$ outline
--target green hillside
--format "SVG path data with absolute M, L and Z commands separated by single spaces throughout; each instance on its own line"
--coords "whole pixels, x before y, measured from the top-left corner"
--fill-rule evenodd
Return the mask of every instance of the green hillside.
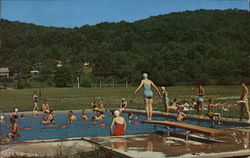
M 117 82 L 123 82 L 126 80 L 130 83 L 137 83 L 141 76 L 142 72 L 148 72 L 150 78 L 154 80 L 157 85 L 171 85 L 177 82 L 189 82 L 202 81 L 206 83 L 213 81 L 218 84 L 229 84 L 235 81 L 243 80 L 249 80 L 250 76 L 250 12 L 239 10 L 197 10 L 167 14 L 153 17 L 132 23 L 122 21 L 118 23 L 101 23 L 93 26 L 85 25 L 79 28 L 59 28 L 39 26 L 24 23 L 1 20 L 0 26 L 1 26 L 0 34 L 1 38 L 0 67 L 8 67 L 12 73 L 18 73 L 20 78 L 30 78 L 29 72 L 32 70 L 39 70 L 40 74 L 34 79 L 54 84 L 58 86 L 71 86 L 75 80 L 76 76 L 80 76 L 84 84 L 91 83 L 101 79 L 105 81 L 114 80 Z M 92 64 L 87 71 L 82 68 L 85 62 Z M 62 67 L 57 69 L 56 65 L 56 60 L 62 61 Z M 66 74 L 66 81 L 62 81 Z

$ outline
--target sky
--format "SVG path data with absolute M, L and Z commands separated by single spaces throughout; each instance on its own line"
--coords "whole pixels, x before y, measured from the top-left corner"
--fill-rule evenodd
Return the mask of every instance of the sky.
M 203 9 L 224 9 L 235 8 L 239 9 L 248 10 L 249 6 L 248 0 L 0 0 L 1 4 L 1 18 L 6 19 L 12 21 L 17 21 L 29 23 L 33 23 L 38 25 L 62 27 L 80 27 L 87 24 L 92 25 L 102 22 L 118 22 L 123 20 L 128 22 L 132 22 L 143 19 L 153 16 L 174 12 L 190 10 Z

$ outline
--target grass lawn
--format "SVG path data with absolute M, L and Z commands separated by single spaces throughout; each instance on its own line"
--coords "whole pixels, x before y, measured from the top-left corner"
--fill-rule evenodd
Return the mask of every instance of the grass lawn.
M 144 109 L 143 94 L 142 89 L 138 92 L 136 98 L 132 94 L 135 87 L 131 87 L 127 88 L 64 88 L 41 88 L 41 97 L 39 97 L 39 105 L 40 107 L 44 99 L 47 99 L 51 108 L 55 110 L 69 110 L 90 108 L 90 103 L 95 97 L 98 102 L 100 98 L 103 98 L 107 108 L 112 108 L 119 107 L 120 102 L 123 97 L 128 101 L 128 108 Z M 33 102 L 32 97 L 34 91 L 40 89 L 5 90 L 1 89 L 0 92 L 0 110 L 6 112 L 12 111 L 16 108 L 19 108 L 20 111 L 32 111 L 33 107 Z M 239 99 L 241 92 L 241 87 L 231 86 L 205 86 L 206 94 L 206 101 L 211 95 L 218 101 L 227 102 L 231 102 L 235 104 Z M 196 92 L 196 87 L 186 86 L 177 86 L 173 87 L 167 87 L 169 94 L 170 99 L 176 98 L 180 101 L 186 100 L 186 102 L 190 102 L 191 98 L 195 98 Z M 154 91 L 154 110 L 164 110 L 163 106 L 161 102 L 161 98 Z

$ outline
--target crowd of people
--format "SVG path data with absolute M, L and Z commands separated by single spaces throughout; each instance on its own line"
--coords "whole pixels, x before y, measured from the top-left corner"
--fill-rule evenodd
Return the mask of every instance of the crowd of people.
M 180 121 L 184 120 L 187 116 L 186 111 L 197 110 L 197 118 L 203 118 L 204 114 L 204 101 L 205 91 L 204 87 L 200 84 L 197 85 L 197 97 L 195 100 L 193 97 L 191 104 L 185 103 L 180 104 L 175 97 L 171 102 L 169 98 L 169 93 L 165 87 L 161 87 L 161 92 L 155 84 L 148 78 L 148 74 L 144 73 L 143 78 L 140 85 L 134 90 L 134 96 L 143 87 L 144 91 L 143 91 L 147 117 L 148 120 L 152 120 L 153 110 L 153 92 L 151 88 L 152 86 L 161 98 L 165 111 L 166 115 L 169 115 L 169 110 L 176 111 L 176 120 Z M 126 122 L 124 117 L 120 116 L 120 113 L 124 112 L 128 105 L 128 103 L 125 98 L 122 98 L 121 102 L 117 110 L 111 110 L 111 112 L 114 117 L 110 126 L 110 135 L 124 135 L 126 128 Z M 51 109 L 49 105 L 47 100 L 45 99 L 39 110 L 37 93 L 35 90 L 33 97 L 34 106 L 33 111 L 33 116 L 38 119 L 40 109 L 43 113 L 41 124 L 46 125 L 55 125 L 55 118 L 54 120 L 55 111 Z M 103 113 L 108 110 L 105 107 L 104 98 L 101 98 L 98 103 L 95 99 L 91 102 L 91 108 L 95 115 L 91 118 L 92 124 L 102 120 L 106 117 Z M 214 102 L 214 98 L 211 97 L 208 99 L 207 114 L 206 114 L 210 119 L 214 127 L 215 122 L 221 125 L 221 114 L 217 112 L 214 112 L 214 109 L 218 107 L 224 107 L 226 104 L 216 103 Z M 246 83 L 242 82 L 241 85 L 242 89 L 242 93 L 239 101 L 238 102 L 240 105 L 240 121 L 242 121 L 244 110 L 248 114 L 248 118 L 247 122 L 250 122 L 250 114 L 248 102 L 248 89 Z M 18 117 L 24 117 L 18 114 L 18 109 L 15 109 L 15 112 L 10 115 L 10 125 L 6 125 L 6 128 L 10 130 L 8 137 L 12 138 L 16 137 L 20 135 L 20 131 L 17 122 Z M 65 122 L 69 124 L 74 122 L 77 118 L 73 111 L 69 111 Z M 132 120 L 138 119 L 138 117 L 129 111 L 128 116 L 129 123 Z M 82 110 L 81 115 L 81 120 L 89 120 L 85 110 Z M 0 123 L 6 121 L 3 114 L 0 118 Z M 61 128 L 65 128 L 68 126 L 64 126 Z M 103 123 L 102 126 L 106 126 Z

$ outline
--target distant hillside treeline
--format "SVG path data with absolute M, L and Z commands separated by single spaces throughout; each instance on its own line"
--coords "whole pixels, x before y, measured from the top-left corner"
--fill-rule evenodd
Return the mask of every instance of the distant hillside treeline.
M 132 23 L 122 21 L 118 23 L 101 23 L 94 26 L 85 25 L 79 28 L 59 28 L 39 26 L 17 22 L 12 22 L 5 20 L 1 20 L 0 29 L 1 42 L 0 67 L 9 67 L 12 72 L 16 72 L 23 74 L 37 68 L 40 72 L 39 79 L 44 81 L 53 82 L 57 69 L 55 65 L 55 60 L 61 60 L 63 64 L 73 79 L 77 76 L 88 76 L 91 80 L 104 79 L 114 79 L 118 82 L 127 80 L 131 83 L 138 83 L 141 76 L 142 72 L 148 72 L 150 78 L 154 80 L 158 85 L 170 85 L 176 82 L 191 82 L 199 80 L 206 82 L 214 79 L 223 84 L 231 81 L 250 78 L 250 12 L 239 10 L 198 10 L 162 15 L 153 17 Z M 91 74 L 83 74 L 82 65 L 86 62 L 91 63 L 93 69 Z M 36 63 L 40 63 L 40 67 L 37 67 Z

